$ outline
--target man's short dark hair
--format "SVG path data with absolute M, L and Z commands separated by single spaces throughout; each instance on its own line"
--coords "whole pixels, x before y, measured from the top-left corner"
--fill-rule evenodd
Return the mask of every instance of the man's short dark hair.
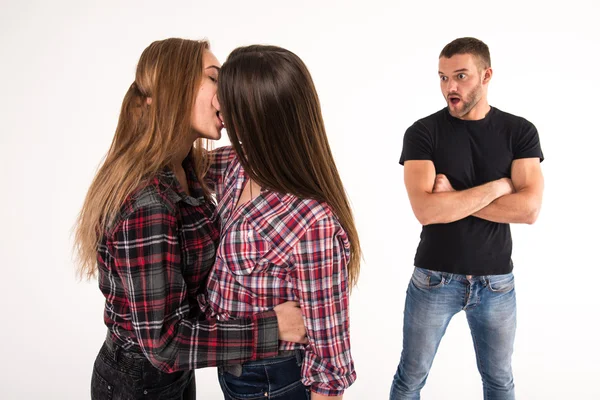
M 470 37 L 465 37 L 456 39 L 446 45 L 442 50 L 439 57 L 451 58 L 453 56 L 457 54 L 469 54 L 479 57 L 480 65 L 483 69 L 491 67 L 491 60 L 488 46 L 482 41 L 478 39 Z

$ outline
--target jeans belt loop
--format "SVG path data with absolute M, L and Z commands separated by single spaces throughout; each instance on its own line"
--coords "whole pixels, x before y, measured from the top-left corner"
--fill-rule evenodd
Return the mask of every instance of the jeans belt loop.
M 302 350 L 300 349 L 296 349 L 295 352 L 296 361 L 298 366 L 301 366 L 303 362 L 304 355 Z

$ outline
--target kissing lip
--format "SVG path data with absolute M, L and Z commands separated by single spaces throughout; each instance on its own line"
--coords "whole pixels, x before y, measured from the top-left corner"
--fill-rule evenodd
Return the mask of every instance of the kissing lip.
M 225 123 L 219 110 L 218 112 L 217 110 L 216 115 L 220 122 L 223 128 L 224 126 L 225 128 Z

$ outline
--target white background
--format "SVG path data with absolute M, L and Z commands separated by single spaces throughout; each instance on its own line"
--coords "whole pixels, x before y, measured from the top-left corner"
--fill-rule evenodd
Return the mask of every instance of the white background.
M 543 210 L 535 226 L 513 226 L 515 272 L 518 296 L 518 330 L 513 364 L 518 399 L 600 399 L 598 338 L 600 263 L 598 259 L 598 130 L 599 6 L 597 1 L 541 2 L 432 2 L 407 3 L 373 0 L 354 3 L 338 1 L 101 1 L 1 1 L 0 17 L 0 152 L 2 195 L 0 199 L 2 291 L 0 394 L 1 399 L 88 399 L 92 364 L 106 332 L 102 323 L 103 298 L 95 282 L 78 282 L 75 277 L 70 232 L 92 177 L 113 136 L 123 95 L 133 80 L 136 63 L 143 49 L 152 41 L 169 37 L 209 38 L 220 61 L 236 46 L 258 43 L 280 45 L 297 53 L 309 67 L 318 89 L 331 146 L 355 211 L 365 257 L 360 282 L 351 299 L 352 350 L 359 380 L 346 393 L 346 399 L 386 399 L 400 354 L 403 305 L 420 228 L 409 207 L 398 162 L 404 130 L 413 122 L 444 107 L 437 76 L 437 57 L 444 44 L 460 36 L 476 36 L 490 45 L 494 73 L 488 97 L 493 106 L 527 118 L 537 126 L 547 160 L 543 163 L 546 185 Z M 423 393 L 423 399 L 482 399 L 481 386 L 464 312 L 451 321 Z M 197 371 L 198 399 L 222 399 L 214 368 Z

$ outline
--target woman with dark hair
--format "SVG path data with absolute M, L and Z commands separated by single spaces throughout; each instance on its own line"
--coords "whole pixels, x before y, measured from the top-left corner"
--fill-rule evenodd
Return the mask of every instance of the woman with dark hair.
M 90 187 L 77 223 L 75 241 L 79 262 L 79 275 L 90 278 L 98 275 L 99 287 L 105 297 L 104 322 L 108 329 L 107 336 L 93 366 L 91 399 L 195 399 L 194 369 L 209 366 L 221 366 L 277 355 L 278 339 L 302 341 L 302 318 L 292 302 L 275 309 L 229 321 L 207 320 L 200 310 L 198 296 L 205 291 L 207 277 L 213 264 L 219 237 L 219 225 L 213 218 L 215 207 L 203 181 L 208 165 L 201 139 L 220 139 L 222 126 L 213 106 L 220 64 L 210 50 L 208 42 L 172 38 L 153 43 L 144 50 L 138 63 L 135 80 L 126 92 L 112 144 Z
M 309 72 L 303 62 L 290 51 L 275 46 L 249 46 L 234 50 L 221 69 L 215 106 L 233 145 L 215 150 L 207 181 L 215 185 L 222 230 L 215 265 L 209 277 L 207 297 L 202 303 L 207 314 L 222 319 L 247 317 L 289 300 L 299 300 L 304 318 L 309 344 L 305 346 L 282 341 L 278 357 L 220 368 L 219 378 L 226 399 L 296 399 L 341 398 L 344 391 L 356 378 L 350 351 L 348 302 L 349 290 L 357 281 L 361 255 L 359 240 L 351 210 L 328 143 L 317 94 Z

